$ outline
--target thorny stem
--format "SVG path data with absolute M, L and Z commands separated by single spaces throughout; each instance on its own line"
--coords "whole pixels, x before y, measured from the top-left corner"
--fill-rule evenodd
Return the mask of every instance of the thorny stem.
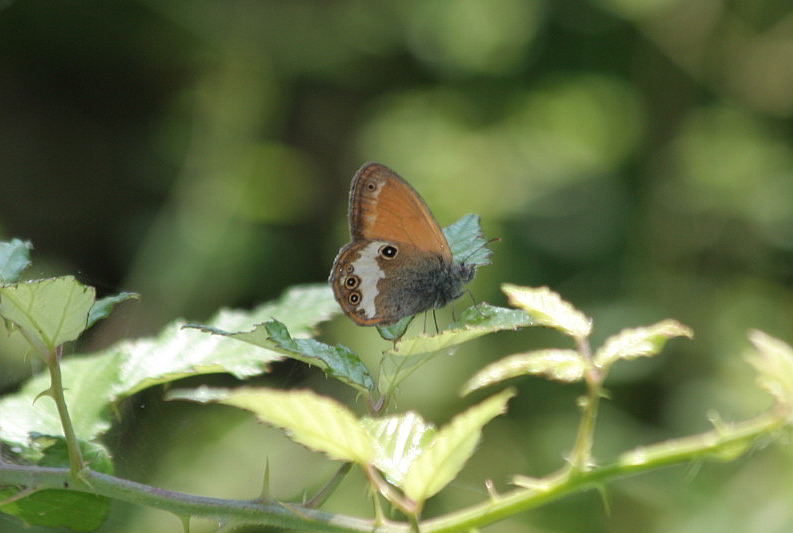
M 723 460 L 736 455 L 736 451 L 748 449 L 755 442 L 787 425 L 790 413 L 772 410 L 747 421 L 725 425 L 703 433 L 639 448 L 622 454 L 616 462 L 576 473 L 568 469 L 525 484 L 527 488 L 518 488 L 505 493 L 493 494 L 484 502 L 420 522 L 421 533 L 446 533 L 464 531 L 485 526 L 567 495 L 635 474 L 675 464 L 684 464 L 713 457 Z M 74 490 L 96 494 L 139 505 L 150 506 L 176 514 L 226 521 L 233 520 L 238 524 L 267 525 L 307 531 L 409 533 L 414 526 L 406 522 L 396 523 L 381 518 L 379 522 L 316 510 L 297 505 L 269 502 L 216 499 L 169 491 L 85 469 L 78 482 L 72 483 L 68 469 L 0 463 L 0 485 Z M 516 478 L 516 484 L 524 485 L 523 481 Z M 410 502 L 402 502 L 408 511 Z
M 51 381 L 50 387 L 46 394 L 51 396 L 55 403 L 58 411 L 66 442 L 71 473 L 73 478 L 77 478 L 78 474 L 86 467 L 79 446 L 79 442 L 75 432 L 69 415 L 64 393 L 61 374 L 60 363 L 62 352 L 62 346 L 57 346 L 55 353 L 51 353 L 47 359 L 47 365 L 49 370 Z
M 585 375 L 585 380 L 587 387 L 587 395 L 581 399 L 582 405 L 582 416 L 572 454 L 570 458 L 570 464 L 573 470 L 580 471 L 586 471 L 595 465 L 592 456 L 592 450 L 594 438 L 594 431 L 601 391 L 602 382 L 605 376 L 594 364 L 588 339 L 584 337 L 575 337 L 578 347 L 578 351 L 588 366 Z

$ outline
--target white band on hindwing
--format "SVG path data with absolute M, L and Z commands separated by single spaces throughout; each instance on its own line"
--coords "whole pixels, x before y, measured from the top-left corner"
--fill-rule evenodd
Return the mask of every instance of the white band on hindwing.
M 358 276 L 360 280 L 360 286 L 359 291 L 361 295 L 361 302 L 359 307 L 363 309 L 367 319 L 374 318 L 377 313 L 375 303 L 375 299 L 378 294 L 377 284 L 379 280 L 385 277 L 385 274 L 378 264 L 377 259 L 380 247 L 387 243 L 383 241 L 373 241 L 360 251 L 358 259 L 352 262 L 354 269 L 354 274 Z

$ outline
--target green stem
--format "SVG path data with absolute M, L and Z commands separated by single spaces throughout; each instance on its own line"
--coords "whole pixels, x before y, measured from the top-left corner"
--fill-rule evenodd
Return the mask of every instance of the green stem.
M 571 467 L 576 471 L 589 470 L 594 464 L 592 454 L 595 426 L 600 398 L 602 382 L 605 376 L 593 363 L 589 344 L 587 339 L 583 337 L 576 337 L 576 342 L 578 346 L 578 350 L 588 367 L 585 376 L 587 388 L 587 395 L 583 400 L 582 415 L 570 461 Z
M 539 480 L 531 480 L 531 488 L 518 488 L 501 495 L 492 494 L 485 502 L 420 523 L 421 533 L 443 533 L 468 530 L 485 526 L 548 502 L 611 481 L 666 466 L 711 458 L 720 460 L 731 459 L 748 449 L 756 439 L 766 436 L 786 426 L 788 413 L 770 411 L 744 422 L 720 426 L 702 434 L 671 440 L 624 453 L 613 463 L 584 471 L 577 471 L 569 467 Z M 272 502 L 228 500 L 197 496 L 165 490 L 99 473 L 87 468 L 81 472 L 80 479 L 74 482 L 69 469 L 31 466 L 0 463 L 0 485 L 73 490 L 91 493 L 139 505 L 151 506 L 182 516 L 203 517 L 223 522 L 228 521 L 321 532 L 351 532 L 408 533 L 412 525 L 403 521 L 398 523 L 383 520 L 377 526 L 373 520 L 333 514 L 302 506 Z
M 55 402 L 63 429 L 67 447 L 69 461 L 72 477 L 76 479 L 79 473 L 85 468 L 85 464 L 80 449 L 78 440 L 68 412 L 67 404 L 64 395 L 60 365 L 60 361 L 62 350 L 60 346 L 47 359 L 47 363 L 51 380 L 49 394 Z

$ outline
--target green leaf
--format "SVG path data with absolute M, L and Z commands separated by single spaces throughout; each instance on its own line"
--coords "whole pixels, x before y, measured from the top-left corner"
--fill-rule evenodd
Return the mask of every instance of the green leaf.
M 375 326 L 378 332 L 383 339 L 389 341 L 395 341 L 403 337 L 406 332 L 409 325 L 416 315 L 411 316 L 405 317 L 393 324 L 388 326 L 378 325 Z
M 63 343 L 77 339 L 86 328 L 88 314 L 95 301 L 95 292 L 93 288 L 81 284 L 72 275 L 55 278 L 18 283 L 0 287 L 0 316 L 15 325 L 38 352 L 44 354 L 54 352 L 55 348 Z
M 397 342 L 395 349 L 390 353 L 400 356 L 409 356 L 437 351 L 455 346 L 493 332 L 509 329 L 513 330 L 533 324 L 531 317 L 524 311 L 493 306 L 485 302 L 468 308 L 462 312 L 460 319 L 452 323 L 439 333 L 432 335 L 424 334 L 409 338 L 404 338 Z
M 66 399 L 78 437 L 87 440 L 94 439 L 109 429 L 111 422 L 111 405 L 121 399 L 143 389 L 187 377 L 212 373 L 230 373 L 240 380 L 266 371 L 270 362 L 281 359 L 281 355 L 273 351 L 255 347 L 226 337 L 207 335 L 197 330 L 184 328 L 185 321 L 177 321 L 166 326 L 158 336 L 120 342 L 100 352 L 82 356 L 74 355 L 65 357 L 61 364 Z M 41 373 L 25 383 L 18 392 L 0 398 L 0 439 L 24 453 L 37 454 L 31 443 L 32 434 L 61 435 L 62 430 L 54 403 L 46 397 L 33 400 L 49 386 L 49 376 Z M 314 324 L 328 317 L 333 299 L 330 289 L 325 284 L 289 289 L 281 299 L 260 306 L 252 311 L 222 310 L 208 322 L 213 327 L 228 329 L 249 328 L 275 315 L 283 317 L 296 331 L 309 332 Z
M 477 405 L 456 416 L 438 431 L 430 444 L 412 464 L 405 475 L 402 487 L 406 496 L 417 502 L 420 508 L 424 501 L 438 492 L 456 477 L 467 460 L 473 453 L 481 435 L 482 427 L 493 418 L 505 412 L 508 400 L 516 393 L 512 390 L 508 389 L 489 398 Z
M 650 356 L 654 355 L 660 351 L 668 339 L 679 336 L 694 337 L 691 329 L 674 320 L 668 319 L 651 326 L 627 329 L 607 339 L 595 354 L 594 359 L 595 365 L 602 369 L 606 369 L 619 359 L 632 359 L 637 357 Z
M 85 493 L 62 490 L 43 490 L 21 498 L 1 507 L 0 511 L 17 517 L 30 526 L 57 527 L 65 527 L 79 531 L 91 531 L 97 529 L 106 519 L 111 503 L 106 497 Z M 65 440 L 42 437 L 36 440 L 41 449 L 41 458 L 38 464 L 47 467 L 65 467 L 69 465 Z M 93 470 L 109 474 L 113 473 L 113 467 L 107 450 L 99 444 L 79 441 L 83 457 Z M 11 487 L 0 488 L 0 502 L 18 494 L 18 489 Z
M 329 375 L 364 392 L 368 392 L 374 389 L 374 383 L 365 365 L 355 353 L 347 347 L 340 345 L 332 346 L 313 339 L 293 339 L 285 325 L 276 320 L 272 320 L 256 327 L 253 331 L 235 332 L 229 332 L 217 329 L 204 328 L 204 330 L 218 335 L 222 335 L 275 351 L 288 357 L 321 368 Z
M 490 258 L 492 251 L 487 246 L 487 241 L 483 235 L 479 215 L 467 214 L 442 230 L 448 242 L 455 261 L 475 266 L 483 266 L 491 263 Z
M 282 360 L 281 354 L 271 349 L 253 348 L 248 344 L 221 335 L 209 335 L 195 328 L 219 331 L 249 330 L 258 324 L 277 316 L 294 332 L 308 336 L 316 325 L 338 311 L 330 288 L 323 284 L 294 287 L 290 289 L 278 300 L 261 305 L 252 311 L 222 310 L 209 320 L 206 326 L 197 326 L 180 320 L 170 324 L 155 338 L 143 339 L 118 345 L 125 363 L 117 398 L 127 396 L 146 388 L 186 377 L 214 373 L 230 373 L 240 380 L 266 371 L 270 362 Z
M 559 295 L 546 287 L 535 288 L 525 287 L 509 284 L 502 284 L 502 290 L 508 297 L 510 304 L 529 312 L 537 324 L 557 329 L 573 337 L 586 337 L 591 333 L 592 323 L 591 319 L 576 309 L 569 303 L 561 299 Z
M 790 412 L 793 405 L 793 349 L 790 345 L 759 330 L 751 330 L 749 334 L 749 339 L 755 350 L 746 355 L 746 360 L 754 367 L 758 374 L 757 379 L 759 386 L 768 392 L 778 404 L 785 407 Z
M 34 245 L 29 241 L 23 241 L 19 239 L 14 239 L 10 241 L 0 242 L 0 286 L 18 281 L 21 274 L 30 264 L 30 252 Z
M 401 486 L 406 473 L 414 461 L 430 444 L 436 433 L 435 425 L 424 421 L 420 415 L 412 411 L 400 415 L 394 415 L 381 418 L 364 417 L 360 421 L 373 440 L 375 452 L 373 463 L 385 476 L 388 481 L 396 486 Z
M 254 413 L 259 420 L 284 429 L 293 440 L 313 450 L 324 453 L 333 459 L 353 462 L 363 465 L 369 464 L 374 458 L 374 449 L 372 439 L 351 411 L 333 399 L 321 396 L 309 390 L 285 391 L 262 388 L 253 389 L 243 388 L 228 393 L 228 397 L 218 400 L 220 403 L 245 409 Z
M 105 297 L 96 301 L 90 310 L 88 317 L 86 329 L 91 327 L 98 321 L 107 317 L 112 311 L 115 306 L 120 303 L 132 299 L 138 299 L 139 297 L 138 293 L 128 292 L 123 292 L 116 295 Z
M 586 365 L 579 353 L 574 350 L 560 349 L 546 349 L 525 353 L 521 353 L 509 356 L 486 366 L 466 382 L 461 391 L 461 395 L 466 395 L 475 390 L 515 377 L 528 374 L 537 375 L 544 375 L 556 381 L 569 382 L 574 382 L 582 380 L 586 369 Z

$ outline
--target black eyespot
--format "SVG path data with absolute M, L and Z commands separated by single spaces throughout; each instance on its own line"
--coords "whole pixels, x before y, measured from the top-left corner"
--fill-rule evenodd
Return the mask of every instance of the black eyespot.
M 348 301 L 351 305 L 356 306 L 360 303 L 361 299 L 360 293 L 356 292 L 352 292 L 348 297 Z
M 366 183 L 366 187 L 370 192 L 374 192 L 377 188 L 377 184 L 372 181 L 370 181 Z
M 344 285 L 346 288 L 351 290 L 356 288 L 359 284 L 360 283 L 360 279 L 356 276 L 348 276 L 344 281 Z
M 388 259 L 393 259 L 397 256 L 398 250 L 395 246 L 391 245 L 386 245 L 380 248 L 379 253 L 383 258 Z

